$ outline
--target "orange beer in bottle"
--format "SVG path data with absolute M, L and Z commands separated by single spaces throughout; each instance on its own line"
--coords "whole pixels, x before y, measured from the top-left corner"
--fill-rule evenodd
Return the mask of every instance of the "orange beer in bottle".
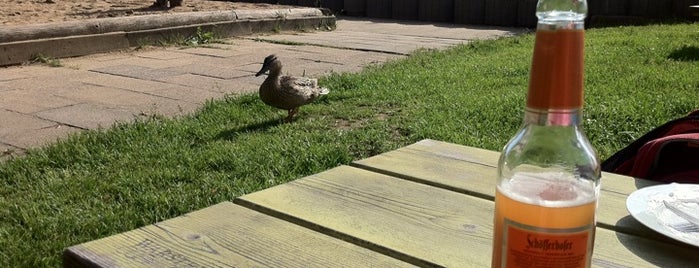
M 495 202 L 494 233 L 492 267 L 590 267 L 594 240 L 597 202 L 600 188 L 600 164 L 595 152 L 582 131 L 584 19 L 587 11 L 586 0 L 538 0 L 536 13 L 538 20 L 532 64 L 523 126 L 504 148 L 499 160 Z

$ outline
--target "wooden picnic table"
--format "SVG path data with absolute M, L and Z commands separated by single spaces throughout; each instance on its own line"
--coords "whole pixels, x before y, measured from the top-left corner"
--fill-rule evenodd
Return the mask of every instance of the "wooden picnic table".
M 138 229 L 71 247 L 64 251 L 64 266 L 71 267 L 413 267 L 490 267 L 494 207 L 495 169 L 499 153 L 491 151 L 432 140 L 424 140 L 402 148 L 267 189 Z M 694 267 L 699 260 L 699 248 L 671 240 L 642 225 L 629 215 L 625 206 L 626 197 L 635 190 L 654 183 L 640 179 L 604 173 L 592 265 L 596 267 Z

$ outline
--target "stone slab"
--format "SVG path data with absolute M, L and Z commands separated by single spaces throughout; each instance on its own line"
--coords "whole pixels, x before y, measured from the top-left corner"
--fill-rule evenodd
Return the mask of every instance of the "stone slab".
M 59 93 L 58 96 L 73 100 L 78 103 L 94 103 L 103 104 L 108 106 L 121 107 L 138 106 L 157 101 L 151 99 L 153 98 L 163 98 L 150 95 L 140 92 L 133 91 L 126 89 L 115 88 L 106 86 L 88 85 L 84 85 L 72 91 Z
M 0 109 L 0 136 L 7 135 L 13 133 L 19 133 L 24 130 L 34 130 L 49 127 L 57 124 L 56 123 L 48 120 L 46 120 L 29 115 L 11 111 Z
M 57 122 L 61 122 L 67 125 L 83 129 L 92 129 L 107 128 L 112 126 L 117 122 L 130 122 L 137 117 L 133 112 L 123 108 L 113 107 L 91 103 L 81 103 L 75 105 L 58 108 L 57 109 L 47 110 L 37 113 L 36 115 L 42 118 Z
M 6 85 L 12 90 L 42 90 L 46 92 L 70 91 L 74 88 L 78 87 L 82 84 L 76 80 L 88 74 L 78 71 L 68 68 L 61 68 L 45 67 L 41 68 L 23 68 L 23 71 L 27 73 L 27 78 L 14 80 Z M 43 67 L 41 66 L 31 66 L 34 67 Z
M 22 149 L 17 147 L 6 144 L 0 143 L 0 161 L 5 161 L 15 158 L 13 157 L 18 157 L 24 155 L 25 151 L 25 150 Z
M 229 58 L 234 56 L 231 50 L 230 50 L 223 48 L 200 47 L 195 47 L 197 48 L 183 49 L 178 52 L 189 54 L 200 56 L 214 57 L 221 58 Z
M 82 131 L 82 129 L 60 124 L 56 124 L 51 126 L 32 130 L 32 135 L 26 135 L 26 133 L 14 133 L 7 136 L 3 139 L 15 146 L 16 146 L 23 150 L 37 148 L 51 144 L 65 138 L 70 135 L 78 133 Z
M 5 110 L 0 110 L 0 144 L 14 148 L 25 149 L 39 147 L 51 142 L 55 142 L 57 138 L 79 130 L 62 125 L 54 121 L 48 120 L 34 116 Z
M 122 52 L 109 52 L 105 54 L 96 54 L 79 57 L 64 58 L 60 59 L 62 65 L 71 68 L 75 70 L 87 70 L 108 67 L 108 66 L 132 64 L 134 60 L 132 53 Z M 100 57 L 104 55 L 111 55 L 104 58 Z M 119 54 L 122 56 L 113 55 L 111 54 Z
M 343 42 L 339 43 L 336 35 L 332 34 L 318 33 L 314 33 L 315 38 L 309 39 L 306 34 L 282 35 L 259 37 L 259 39 L 280 42 L 288 42 L 301 43 L 332 47 L 341 47 L 354 49 L 407 55 L 420 48 L 426 48 L 439 49 L 468 42 L 468 40 L 441 39 L 429 37 L 422 37 L 372 33 L 352 32 L 348 31 L 343 33 Z
M 180 59 L 186 56 L 180 53 L 171 53 L 174 51 L 178 52 L 183 49 L 177 48 L 167 48 L 165 49 L 161 49 L 153 50 L 142 52 L 132 54 L 137 57 L 146 59 L 147 60 L 155 59 L 156 60 L 171 60 Z
M 90 71 L 85 72 L 89 74 L 77 80 L 82 84 L 101 86 L 125 89 L 137 92 L 152 92 L 160 89 L 173 87 L 173 85 L 164 82 L 147 80 L 124 76 L 101 73 Z
M 198 63 L 194 64 L 189 64 L 187 65 L 169 68 L 166 70 L 169 70 L 180 73 L 184 73 L 203 76 L 214 78 L 223 79 L 231 79 L 243 77 L 247 76 L 251 76 L 251 72 L 247 72 L 239 70 L 234 66 L 228 65 L 223 66 L 204 63 Z
M 163 88 L 154 90 L 149 93 L 154 95 L 168 98 L 199 105 L 204 104 L 207 100 L 220 99 L 224 97 L 225 93 L 189 87 L 173 86 L 174 87 Z
M 187 64 L 198 57 L 184 53 L 180 53 L 181 48 L 164 48 L 150 47 L 143 49 L 135 50 L 131 51 L 107 53 L 106 55 L 110 55 L 106 60 L 99 57 L 103 54 L 63 59 L 61 61 L 65 63 L 64 65 L 73 68 L 83 70 L 92 70 L 119 65 L 133 65 L 150 68 L 169 68 Z M 113 54 L 123 54 L 122 58 Z
M 180 101 L 172 100 L 160 97 L 155 97 L 145 104 L 137 105 L 131 105 L 123 108 L 129 109 L 140 116 L 164 116 L 170 118 L 178 117 L 189 114 L 200 108 L 199 104 L 187 101 Z
M 8 91 L 13 90 L 10 87 L 9 83 L 0 81 L 0 92 L 4 91 Z
M 26 114 L 30 114 L 41 111 L 55 108 L 77 104 L 76 101 L 49 94 L 44 90 L 35 89 L 37 90 L 12 90 L 2 93 L 2 98 L 0 98 L 0 107 L 7 110 Z
M 184 73 L 171 70 L 167 70 L 161 69 L 151 68 L 135 65 L 118 65 L 114 66 L 110 66 L 102 68 L 92 69 L 91 71 L 100 73 L 133 78 L 141 80 L 160 81 L 165 81 L 165 78 L 184 74 Z
M 86 85 L 73 91 L 60 94 L 60 96 L 69 99 L 82 103 L 90 103 L 112 107 L 130 111 L 133 115 L 142 116 L 161 115 L 169 117 L 179 116 L 196 109 L 197 105 L 193 102 L 182 100 L 182 101 L 154 94 L 104 86 Z
M 464 40 L 491 39 L 501 37 L 512 36 L 530 31 L 525 28 L 501 27 L 438 23 L 395 20 L 385 20 L 379 19 L 365 20 L 356 18 L 346 17 L 342 19 L 342 23 L 337 23 L 337 31 L 341 33 L 348 31 L 394 35 L 398 34 L 404 36 L 428 37 L 449 40 L 447 39 Z
M 0 68 L 1 73 L 4 75 L 0 76 L 0 82 L 2 82 L 20 79 L 27 78 L 27 75 L 10 68 Z
M 327 32 L 256 36 L 251 38 L 283 43 L 287 42 L 309 44 L 333 47 L 338 47 L 407 55 L 419 48 L 428 48 L 441 49 L 462 43 L 467 43 L 473 40 L 489 39 L 506 36 L 510 36 L 523 33 L 527 29 L 500 27 L 487 27 L 432 23 L 422 23 L 410 21 L 382 20 L 365 20 L 349 18 L 343 18 L 337 25 L 337 29 L 331 32 Z
M 164 77 L 162 81 L 173 84 L 188 87 L 192 87 L 211 91 L 215 92 L 226 93 L 240 93 L 237 82 L 234 80 L 223 79 L 193 74 L 183 74 L 183 75 Z

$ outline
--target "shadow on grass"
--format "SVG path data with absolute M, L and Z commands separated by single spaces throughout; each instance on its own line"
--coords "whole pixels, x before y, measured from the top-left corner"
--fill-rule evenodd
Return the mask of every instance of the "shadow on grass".
M 220 139 L 231 141 L 235 139 L 239 134 L 244 133 L 256 132 L 263 131 L 275 126 L 282 124 L 283 120 L 278 119 L 270 120 L 242 127 L 234 129 L 226 130 L 219 133 L 215 138 Z
M 693 46 L 688 46 L 686 45 L 681 48 L 675 50 L 668 55 L 668 58 L 673 60 L 680 61 L 699 61 L 699 47 Z

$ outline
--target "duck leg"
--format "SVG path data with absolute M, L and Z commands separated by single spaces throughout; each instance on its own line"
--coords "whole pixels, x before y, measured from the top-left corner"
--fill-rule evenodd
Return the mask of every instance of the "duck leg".
M 291 122 L 296 113 L 298 112 L 299 108 L 298 107 L 288 110 L 288 115 L 286 119 L 284 120 L 287 122 Z

